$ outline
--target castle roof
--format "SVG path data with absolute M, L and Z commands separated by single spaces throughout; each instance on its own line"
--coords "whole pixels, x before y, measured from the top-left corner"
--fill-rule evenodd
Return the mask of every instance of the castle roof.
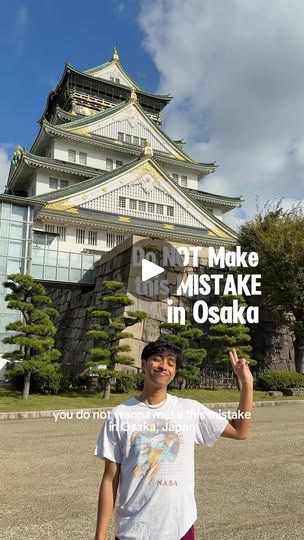
M 46 203 L 45 209 L 50 210 L 68 212 L 74 212 L 76 206 L 82 206 L 87 199 L 91 197 L 100 197 L 100 193 L 106 192 L 107 188 L 102 189 L 104 185 L 110 186 L 109 180 L 119 179 L 127 173 L 136 173 L 138 169 L 142 170 L 145 169 L 155 171 L 165 184 L 168 192 L 175 193 L 177 197 L 181 199 L 184 207 L 193 208 L 196 213 L 200 216 L 200 220 L 207 220 L 208 224 L 216 231 L 219 231 L 219 237 L 226 238 L 231 241 L 235 241 L 237 237 L 236 233 L 228 226 L 220 220 L 210 211 L 203 206 L 202 201 L 199 203 L 180 186 L 174 182 L 153 158 L 144 156 L 139 159 L 134 160 L 112 171 L 88 179 L 60 190 L 37 196 L 33 199 L 42 200 Z M 119 216 L 133 224 L 135 218 L 126 216 Z M 176 229 L 176 225 L 168 223 L 168 229 Z M 131 181 L 131 175 L 128 174 L 128 182 Z M 104 212 L 99 212 L 101 219 L 104 214 Z M 156 184 L 160 181 L 156 179 Z M 79 214 L 79 208 L 76 213 Z M 218 236 L 214 233 L 214 237 Z M 151 172 L 146 174 L 152 174 Z

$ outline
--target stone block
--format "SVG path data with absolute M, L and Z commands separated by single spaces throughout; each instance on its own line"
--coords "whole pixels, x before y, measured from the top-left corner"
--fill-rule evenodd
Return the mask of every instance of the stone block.
M 121 344 L 126 344 L 130 346 L 130 351 L 125 353 L 122 352 L 121 354 L 125 354 L 134 358 L 134 364 L 132 365 L 139 367 L 141 366 L 141 353 L 145 345 L 145 343 L 140 340 L 138 340 L 131 338 L 127 338 L 125 339 L 120 341 Z
M 139 370 L 134 366 L 128 366 L 123 364 L 117 363 L 114 365 L 114 369 L 118 371 L 120 371 L 131 374 L 137 374 Z
M 304 388 L 302 387 L 300 388 L 288 388 L 284 389 L 284 395 L 289 396 L 297 396 L 304 395 Z
M 273 397 L 281 397 L 283 396 L 283 392 L 279 391 L 269 391 L 268 394 Z
M 142 337 L 143 341 L 148 342 L 155 341 L 159 338 L 160 332 L 160 323 L 158 320 L 152 319 L 147 319 L 143 321 L 143 330 Z
M 149 314 L 149 319 L 155 319 L 159 321 L 163 321 L 167 320 L 167 310 L 168 308 L 167 303 L 161 302 L 153 301 L 146 299 L 133 297 L 132 299 L 134 300 L 133 310 L 140 310 L 145 312 Z
M 140 340 L 142 339 L 143 331 L 143 321 L 141 321 L 127 328 L 126 331 L 132 333 L 135 340 L 136 339 Z

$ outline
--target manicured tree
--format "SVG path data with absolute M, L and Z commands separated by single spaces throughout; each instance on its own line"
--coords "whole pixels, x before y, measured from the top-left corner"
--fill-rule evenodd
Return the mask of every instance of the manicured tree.
M 24 376 L 23 398 L 27 400 L 30 389 L 31 374 L 50 375 L 58 372 L 59 364 L 54 363 L 61 355 L 60 351 L 54 348 L 54 337 L 56 333 L 56 327 L 53 321 L 58 312 L 52 306 L 52 301 L 47 295 L 43 286 L 32 279 L 31 275 L 17 274 L 10 274 L 4 286 L 12 291 L 5 297 L 9 309 L 20 311 L 22 319 L 8 324 L 5 329 L 15 333 L 4 338 L 3 343 L 19 346 L 14 351 L 3 353 L 4 358 L 21 362 L 20 364 L 8 369 L 10 375 L 20 374 Z
M 250 361 L 251 366 L 255 365 L 256 361 L 252 360 L 251 357 L 252 352 L 250 330 L 246 325 L 237 323 L 219 323 L 215 324 L 210 324 L 208 332 L 208 356 L 215 368 L 222 369 L 230 365 L 228 353 L 234 347 L 236 347 L 240 358 L 244 358 Z M 241 296 L 226 295 L 221 297 L 219 301 L 220 307 L 227 306 L 231 306 L 233 300 L 238 300 L 240 306 L 245 306 L 247 305 L 243 297 Z
M 131 348 L 128 344 L 120 343 L 120 340 L 133 337 L 132 333 L 126 331 L 126 328 L 135 324 L 141 321 L 147 317 L 146 313 L 142 311 L 132 311 L 124 312 L 125 306 L 131 306 L 134 302 L 127 296 L 124 284 L 118 281 L 103 281 L 101 293 L 102 299 L 100 305 L 88 308 L 87 313 L 91 321 L 86 335 L 93 340 L 94 346 L 89 349 L 90 358 L 86 365 L 94 372 L 102 375 L 106 382 L 103 398 L 108 399 L 110 394 L 110 382 L 111 376 L 115 376 L 114 367 L 116 363 L 130 365 L 134 363 L 134 358 L 127 354 L 121 354 L 130 352 Z M 106 370 L 99 369 L 100 363 L 107 366 Z
M 288 210 L 283 209 L 281 201 L 275 205 L 268 206 L 251 220 L 246 222 L 240 227 L 239 242 L 244 251 L 256 251 L 259 256 L 259 267 L 246 269 L 247 272 L 258 273 L 262 275 L 261 285 L 262 293 L 261 304 L 279 310 L 283 313 L 292 312 L 295 318 L 295 340 L 294 345 L 296 366 L 297 372 L 304 373 L 304 233 L 304 205 L 297 205 Z
M 191 321 L 186 321 L 184 326 L 178 323 L 169 323 L 165 322 L 161 323 L 160 328 L 161 332 L 160 336 L 160 340 L 169 342 L 179 346 L 183 350 L 184 362 L 183 367 L 178 370 L 176 375 L 181 381 L 181 390 L 186 387 L 187 382 L 191 382 L 191 380 L 198 380 L 200 376 L 200 370 L 202 362 L 206 355 L 206 350 L 202 348 L 194 348 L 190 347 L 190 343 L 194 340 L 200 338 L 204 333 L 201 329 L 193 327 Z

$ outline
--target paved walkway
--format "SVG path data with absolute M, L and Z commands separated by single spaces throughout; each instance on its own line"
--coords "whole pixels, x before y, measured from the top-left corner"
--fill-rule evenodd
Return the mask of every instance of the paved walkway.
M 304 502 L 304 448 L 303 407 L 297 404 L 284 407 L 257 407 L 254 411 L 251 434 L 246 441 L 233 441 L 221 438 L 213 448 L 198 447 L 196 451 L 196 493 L 199 516 L 197 524 L 197 540 L 304 540 L 303 506 Z M 0 492 L 1 540 L 39 540 L 43 539 L 62 540 L 94 540 L 97 496 L 104 463 L 93 456 L 96 439 L 101 425 L 100 420 L 55 420 L 51 418 L 36 420 L 8 420 L 0 423 L 1 438 L 0 447 L 1 470 L 0 475 Z M 113 540 L 113 528 L 107 540 Z

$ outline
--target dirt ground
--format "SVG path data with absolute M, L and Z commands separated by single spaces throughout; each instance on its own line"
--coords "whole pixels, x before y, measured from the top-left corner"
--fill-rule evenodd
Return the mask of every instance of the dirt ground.
M 233 441 L 221 438 L 213 448 L 198 447 L 196 451 L 196 495 L 199 517 L 196 524 L 197 540 L 272 540 L 276 539 L 303 540 L 304 536 L 304 407 L 300 405 L 258 408 L 254 410 L 253 422 L 249 438 L 245 441 Z M 43 539 L 64 540 L 94 540 L 97 497 L 104 463 L 94 456 L 95 443 L 101 424 L 101 420 L 64 420 L 41 419 L 6 421 L 0 422 L 1 439 L 0 444 L 1 469 L 0 474 L 0 540 L 39 540 Z M 113 540 L 113 527 L 107 539 Z

